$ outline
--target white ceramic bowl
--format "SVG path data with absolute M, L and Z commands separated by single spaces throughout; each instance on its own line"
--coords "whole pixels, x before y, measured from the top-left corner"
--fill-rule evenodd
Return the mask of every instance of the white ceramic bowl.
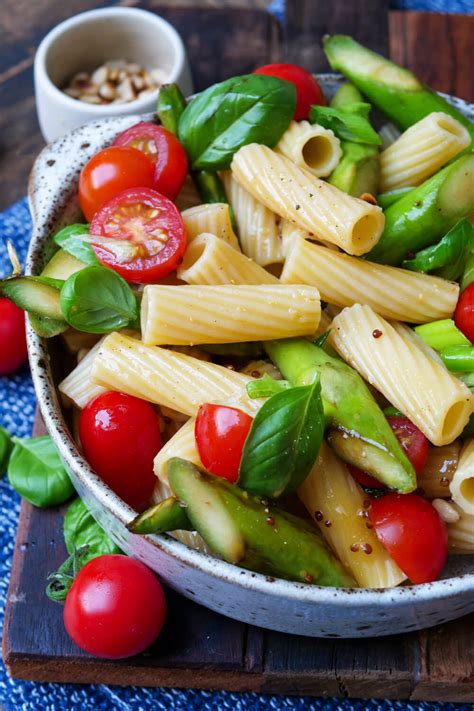
M 229 617 L 270 629 L 309 636 L 342 637 L 378 636 L 405 632 L 432 626 L 474 611 L 474 556 L 453 556 L 443 574 L 444 578 L 433 583 L 385 590 L 328 588 L 270 578 L 247 571 L 189 548 L 166 535 L 133 536 L 124 527 L 135 514 L 94 473 L 78 452 L 64 419 L 55 388 L 58 359 L 53 346 L 41 338 L 29 327 L 28 332 L 29 356 L 35 388 L 46 425 L 70 472 L 73 483 L 99 522 L 124 551 L 142 560 L 159 574 L 163 581 L 184 595 Z M 51 235 L 64 224 L 78 220 L 79 214 L 76 194 L 78 173 L 88 158 L 112 140 L 115 135 L 143 117 L 136 116 L 96 122 L 75 131 L 43 150 L 33 168 L 30 184 L 30 198 L 34 227 L 27 263 L 28 273 L 39 274 L 48 256 Z M 327 95 L 331 97 L 341 80 L 336 75 L 318 76 Z M 474 119 L 474 106 L 453 98 L 448 98 L 467 116 Z
M 194 91 L 187 58 L 182 40 L 172 25 L 154 13 L 131 7 L 112 7 L 88 11 L 72 17 L 56 26 L 41 42 L 37 51 L 34 64 L 34 75 L 36 102 L 40 128 L 46 141 L 50 142 L 67 132 L 90 121 L 107 117 L 129 115 L 150 112 L 155 109 L 159 90 L 125 104 L 93 105 L 75 99 L 65 94 L 61 89 L 75 73 L 85 70 L 90 72 L 108 60 L 121 59 L 136 63 L 148 69 L 160 68 L 167 74 L 168 82 L 177 82 L 184 94 L 189 96 Z

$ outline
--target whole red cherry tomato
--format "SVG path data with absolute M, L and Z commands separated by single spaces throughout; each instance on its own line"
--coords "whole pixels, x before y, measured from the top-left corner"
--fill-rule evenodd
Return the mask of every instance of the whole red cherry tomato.
M 121 192 L 101 207 L 95 215 L 91 223 L 90 230 L 92 235 L 98 235 L 128 242 L 131 248 L 122 255 L 116 247 L 108 249 L 106 245 L 92 242 L 92 246 L 100 262 L 119 273 L 123 278 L 132 283 L 148 283 L 157 281 L 175 269 L 182 259 L 186 246 L 186 231 L 180 212 L 169 199 L 153 190 L 142 188 L 135 188 Z
M 27 358 L 27 353 L 24 311 L 18 307 L 10 300 L 2 297 L 0 300 L 0 375 L 7 375 L 13 372 L 26 362 Z
M 387 419 L 407 457 L 418 474 L 422 470 L 428 457 L 429 449 L 429 444 L 427 439 L 423 433 L 407 418 L 399 416 L 388 416 Z M 362 485 L 371 488 L 379 488 L 383 486 L 377 479 L 356 467 L 349 465 L 350 474 Z
M 431 503 L 416 494 L 404 495 L 392 493 L 372 501 L 369 516 L 377 536 L 390 555 L 405 574 L 415 584 L 430 582 L 437 579 L 445 564 L 448 552 L 448 539 L 445 525 Z
M 222 477 L 234 484 L 237 480 L 243 447 L 253 420 L 248 414 L 236 408 L 220 405 L 204 404 L 199 409 L 195 425 L 195 436 L 198 452 L 204 466 L 209 472 Z
M 153 188 L 155 168 L 154 163 L 142 152 L 130 147 L 112 146 L 100 151 L 91 158 L 82 170 L 79 179 L 79 200 L 81 208 L 87 220 L 91 221 L 94 215 L 101 206 L 125 189 L 141 187 L 146 188 Z
M 111 391 L 99 395 L 89 402 L 81 412 L 79 420 L 79 434 L 85 457 L 92 468 L 121 498 L 136 510 L 141 511 L 148 505 L 156 482 L 156 478 L 153 471 L 153 461 L 161 446 L 161 437 L 158 417 L 150 403 L 129 395 Z
M 74 642 L 82 649 L 90 654 L 111 659 L 119 659 L 140 653 L 153 643 L 160 633 L 166 616 L 166 602 L 162 587 L 155 575 L 142 563 L 126 556 L 109 554 L 94 558 L 81 568 L 70 589 L 65 602 L 63 617 L 66 630 Z
M 464 289 L 459 298 L 454 315 L 454 320 L 456 325 L 471 342 L 474 343 L 474 281 Z
M 169 131 L 163 127 L 149 122 L 140 122 L 118 135 L 113 144 L 119 146 L 129 146 L 141 151 L 155 164 L 154 189 L 173 201 L 179 193 L 188 172 L 188 161 L 185 149 L 176 137 Z
M 254 71 L 254 73 L 270 75 L 290 82 L 295 85 L 297 94 L 297 100 L 294 120 L 302 120 L 308 118 L 310 107 L 315 104 L 320 105 L 326 105 L 326 100 L 319 84 L 312 74 L 299 65 L 279 63 L 275 63 L 262 66 Z

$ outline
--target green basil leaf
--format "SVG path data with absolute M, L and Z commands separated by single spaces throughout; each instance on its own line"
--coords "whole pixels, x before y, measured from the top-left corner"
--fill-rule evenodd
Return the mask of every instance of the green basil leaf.
M 402 412 L 393 406 L 389 406 L 384 409 L 383 410 L 384 415 L 387 417 L 391 416 L 398 417 L 403 417 L 404 419 L 405 415 Z
M 64 518 L 63 530 L 66 547 L 70 554 L 85 545 L 88 546 L 87 552 L 81 559 L 81 566 L 96 557 L 107 554 L 118 554 L 122 553 L 121 549 L 113 542 L 102 528 L 95 520 L 83 501 L 79 497 L 72 502 L 67 511 Z
M 5 473 L 10 455 L 12 450 L 13 446 L 10 435 L 4 428 L 0 426 L 0 477 Z
M 324 127 L 333 131 L 336 136 L 342 140 L 358 143 L 377 145 L 381 143 L 381 139 L 371 125 L 367 117 L 368 113 L 364 107 L 368 106 L 370 111 L 370 105 L 362 104 L 349 104 L 344 110 L 323 106 L 315 105 L 311 106 L 309 121 L 314 124 L 316 123 Z M 359 105 L 359 114 L 348 109 L 348 107 L 355 107 Z
M 437 244 L 420 251 L 411 259 L 402 262 L 403 268 L 421 272 L 435 272 L 438 276 L 450 280 L 456 280 L 462 275 L 469 256 L 474 253 L 474 228 L 467 219 L 462 219 L 455 224 Z
M 296 105 L 296 91 L 293 84 L 274 77 L 256 74 L 251 74 L 231 78 L 210 87 L 192 100 L 181 115 L 179 123 L 179 137 L 187 151 L 192 169 L 223 169 L 229 167 L 234 154 L 242 146 L 255 142 L 272 147 L 276 145 L 288 126 L 294 114 Z
M 474 253 L 468 257 L 466 262 L 464 268 L 460 285 L 461 291 L 464 291 L 474 280 Z
M 84 263 L 90 265 L 98 265 L 99 262 L 91 246 L 90 239 L 89 228 L 89 224 L 74 224 L 64 228 L 54 236 L 54 242 L 65 251 L 69 254 L 75 257 Z
M 134 293 L 125 280 L 113 270 L 99 266 L 90 266 L 71 275 L 66 281 L 61 291 L 60 304 L 64 317 L 68 324 L 77 330 L 92 333 L 107 333 L 127 326 L 138 318 L 137 302 Z
M 331 331 L 330 327 L 328 330 L 318 337 L 313 341 L 314 345 L 318 346 L 322 348 L 325 344 L 330 335 Z
M 275 395 L 265 402 L 255 417 L 245 443 L 239 470 L 238 485 L 249 492 L 274 497 L 294 491 L 308 475 L 317 457 L 323 436 L 325 423 L 319 378 L 319 374 L 311 385 L 291 388 Z
M 14 447 L 10 457 L 8 469 L 8 477 L 12 486 L 21 496 L 32 504 L 39 507 L 46 507 L 60 504 L 67 500 L 74 493 L 74 488 L 57 450 L 50 437 L 48 435 L 39 437 L 20 439 L 12 436 Z
M 248 383 L 246 387 L 247 393 L 251 399 L 260 398 L 267 398 L 272 396 L 275 394 L 291 388 L 291 386 L 289 382 L 285 380 L 276 380 L 266 373 L 263 376 Z

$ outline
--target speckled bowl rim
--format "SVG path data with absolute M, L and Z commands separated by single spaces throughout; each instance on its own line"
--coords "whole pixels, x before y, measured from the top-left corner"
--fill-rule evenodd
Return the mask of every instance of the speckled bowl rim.
M 188 547 L 167 535 L 147 535 L 141 537 L 154 547 L 171 556 L 184 565 L 197 569 L 213 578 L 224 580 L 236 586 L 295 602 L 306 602 L 323 605 L 330 600 L 332 606 L 351 606 L 355 611 L 360 607 L 373 606 L 377 613 L 388 606 L 437 601 L 441 603 L 460 594 L 474 593 L 474 571 L 424 584 L 383 589 L 355 588 L 334 588 L 305 584 L 267 576 L 249 571 Z M 39 337 L 28 322 L 27 327 L 28 350 L 33 381 L 40 408 L 45 424 L 63 459 L 82 485 L 108 513 L 125 525 L 136 513 L 102 482 L 79 453 L 65 421 L 53 381 L 46 340 Z M 43 244 L 46 240 L 41 231 L 47 229 L 47 225 L 34 225 L 33 235 L 27 255 L 26 274 L 36 274 L 41 263 Z M 442 94 L 444 98 L 464 109 L 464 113 L 474 112 L 474 105 L 457 98 Z M 343 78 L 336 74 L 316 75 L 324 82 L 340 82 Z M 145 120 L 151 116 L 137 116 L 129 119 Z M 65 187 L 65 193 L 72 197 L 74 190 Z M 41 159 L 43 152 L 50 150 L 48 146 L 38 156 L 37 161 Z M 117 120 L 112 118 L 103 120 L 113 122 Z M 71 133 L 83 130 L 79 128 Z

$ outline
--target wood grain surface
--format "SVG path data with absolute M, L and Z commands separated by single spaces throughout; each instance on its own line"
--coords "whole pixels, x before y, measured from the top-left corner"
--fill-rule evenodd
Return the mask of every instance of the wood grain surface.
M 25 679 L 244 690 L 325 696 L 442 700 L 474 702 L 474 615 L 421 633 L 385 638 L 353 640 L 316 640 L 266 631 L 224 618 L 168 591 L 170 612 L 164 634 L 148 652 L 130 660 L 112 662 L 90 658 L 74 646 L 62 628 L 62 609 L 45 598 L 42 581 L 65 557 L 62 529 L 62 509 L 40 511 L 23 502 L 14 558 L 3 639 L 4 659 L 12 676 Z M 197 88 L 280 57 L 302 62 L 312 71 L 323 67 L 318 47 L 320 36 L 328 31 L 349 31 L 373 48 L 382 51 L 388 46 L 393 58 L 407 65 L 436 88 L 474 100 L 474 87 L 469 53 L 474 29 L 474 17 L 395 12 L 390 14 L 387 35 L 386 2 L 363 0 L 341 3 L 306 0 L 290 0 L 286 26 L 281 30 L 273 18 L 255 7 L 265 3 L 236 0 L 237 8 L 222 8 L 222 2 L 209 2 L 205 9 L 188 8 L 192 1 L 184 0 L 171 8 L 152 1 L 139 3 L 168 17 L 184 37 L 191 60 Z M 35 0 L 4 0 L 0 5 L 0 45 L 0 208 L 24 194 L 29 167 L 42 142 L 36 122 L 32 92 L 32 59 L 40 37 L 64 17 L 104 3 L 92 0 Z M 23 11 L 23 23 L 16 23 L 12 9 Z M 219 14 L 208 5 L 220 6 Z

